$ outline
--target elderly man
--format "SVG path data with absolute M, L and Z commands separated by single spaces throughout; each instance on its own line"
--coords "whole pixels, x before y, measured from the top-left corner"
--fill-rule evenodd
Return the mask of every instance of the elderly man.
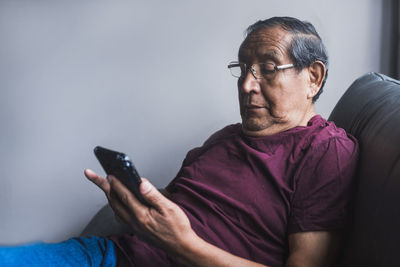
M 258 22 L 248 28 L 246 37 L 239 50 L 238 61 L 228 64 L 233 76 L 238 77 L 238 90 L 242 124 L 230 125 L 211 136 L 204 145 L 189 152 L 178 175 L 167 188 L 168 200 L 146 181 L 142 184 L 141 191 L 152 207 L 144 206 L 112 176 L 108 182 L 87 170 L 85 174 L 105 192 L 118 217 L 129 225 L 144 241 L 135 236 L 111 236 L 121 254 L 121 258 L 139 266 L 176 265 L 175 261 L 191 266 L 257 266 L 255 262 L 273 266 L 328 266 L 335 258 L 340 230 L 344 227 L 358 151 L 356 140 L 315 113 L 314 103 L 322 91 L 326 78 L 328 60 L 324 45 L 314 27 L 309 23 L 286 17 L 276 18 Z
M 104 263 L 138 266 L 306 266 L 329 266 L 336 258 L 341 231 L 345 226 L 358 151 L 357 141 L 335 125 L 315 113 L 314 103 L 322 91 L 327 75 L 328 58 L 321 38 L 310 23 L 287 17 L 276 17 L 254 23 L 248 28 L 246 37 L 239 49 L 238 60 L 227 65 L 233 76 L 238 78 L 238 92 L 242 123 L 228 126 L 214 134 L 201 147 L 191 150 L 187 155 L 177 176 L 167 187 L 165 197 L 144 178 L 139 190 L 150 205 L 145 207 L 114 177 L 110 176 L 104 179 L 90 170 L 85 170 L 85 175 L 104 191 L 118 219 L 130 226 L 135 234 L 129 235 L 115 235 L 105 239 L 96 239 L 102 252 L 90 256 Z M 84 245 L 89 239 L 80 238 L 79 242 Z

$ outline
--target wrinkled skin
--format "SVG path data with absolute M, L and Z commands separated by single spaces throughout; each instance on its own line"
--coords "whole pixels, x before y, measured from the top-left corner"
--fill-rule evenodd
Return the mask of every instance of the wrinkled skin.
M 242 78 L 238 78 L 238 86 L 240 110 L 242 119 L 243 130 L 246 134 L 256 136 L 271 135 L 298 126 L 305 126 L 311 117 L 315 115 L 314 107 L 312 101 L 312 97 L 318 92 L 320 85 L 315 83 L 316 81 L 313 72 L 313 68 L 325 68 L 321 62 L 317 62 L 309 68 L 305 68 L 300 71 L 294 68 L 277 71 L 275 76 L 272 80 L 260 79 L 256 79 L 250 71 Z M 278 27 L 273 28 L 259 30 L 250 34 L 241 45 L 239 52 L 239 61 L 249 64 L 270 62 L 279 65 L 294 63 L 291 59 L 287 52 L 293 35 Z

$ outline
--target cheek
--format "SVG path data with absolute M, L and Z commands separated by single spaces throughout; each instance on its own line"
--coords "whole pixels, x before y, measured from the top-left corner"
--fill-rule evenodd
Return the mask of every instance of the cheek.
M 281 113 L 285 113 L 289 112 L 293 109 L 296 109 L 297 107 L 298 96 L 295 91 L 277 84 L 275 84 L 264 88 L 263 92 L 263 96 L 268 106 L 276 112 Z
M 267 103 L 271 107 L 278 105 L 284 97 L 284 93 L 281 87 L 277 84 L 267 84 L 266 82 L 262 88 L 261 92 L 264 99 Z
M 281 98 L 282 100 L 282 107 L 286 109 L 287 111 L 302 110 L 307 102 L 307 97 L 303 89 L 303 88 L 296 87 L 295 90 L 290 91 L 292 92 L 286 92 L 286 94 Z

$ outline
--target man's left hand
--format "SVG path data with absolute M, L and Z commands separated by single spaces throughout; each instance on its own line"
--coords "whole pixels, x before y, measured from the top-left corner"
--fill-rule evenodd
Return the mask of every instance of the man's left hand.
M 188 218 L 181 208 L 161 194 L 147 179 L 143 178 L 140 187 L 140 192 L 149 205 L 149 207 L 141 203 L 119 180 L 112 176 L 107 176 L 107 180 L 101 177 L 91 170 L 85 169 L 85 176 L 100 188 L 105 193 L 118 221 L 122 222 L 130 226 L 136 234 L 144 238 L 154 244 L 176 255 L 181 249 L 184 246 L 197 238 L 197 236 L 192 229 Z

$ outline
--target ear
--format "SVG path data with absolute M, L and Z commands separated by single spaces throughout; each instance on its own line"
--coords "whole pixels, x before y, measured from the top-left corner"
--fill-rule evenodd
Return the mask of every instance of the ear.
M 307 97 L 312 99 L 319 91 L 322 86 L 326 73 L 326 69 L 324 63 L 318 60 L 311 64 L 308 68 L 310 83 L 310 89 L 308 92 Z

